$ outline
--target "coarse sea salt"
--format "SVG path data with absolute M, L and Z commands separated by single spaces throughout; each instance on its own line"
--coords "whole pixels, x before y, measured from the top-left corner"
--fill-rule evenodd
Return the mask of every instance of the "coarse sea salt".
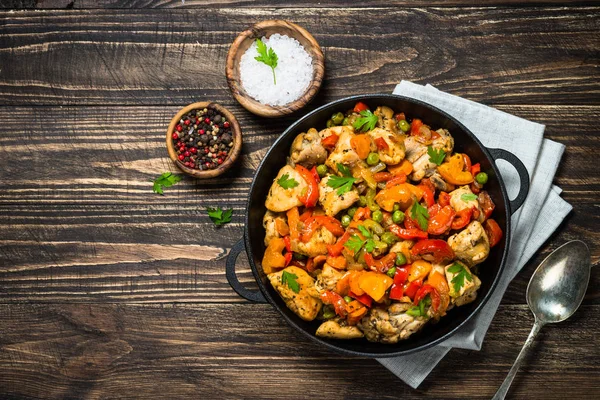
M 272 70 L 269 66 L 254 59 L 259 55 L 256 40 L 241 57 L 239 66 L 241 83 L 247 94 L 261 103 L 274 106 L 281 106 L 297 100 L 304 94 L 310 83 L 313 75 L 312 59 L 305 49 L 297 40 L 286 35 L 274 34 L 269 38 L 263 37 L 262 41 L 268 48 L 272 48 L 278 57 L 277 67 L 275 68 L 276 84 L 274 82 Z

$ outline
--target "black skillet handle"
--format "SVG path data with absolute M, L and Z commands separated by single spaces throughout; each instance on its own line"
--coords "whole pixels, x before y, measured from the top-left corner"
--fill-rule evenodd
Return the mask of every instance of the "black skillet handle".
M 527 170 L 523 163 L 512 153 L 506 150 L 497 148 L 488 148 L 488 150 L 491 154 L 494 160 L 502 159 L 510 163 L 515 168 L 519 175 L 520 181 L 520 185 L 519 192 L 515 199 L 510 200 L 510 215 L 514 214 L 522 205 L 527 197 L 530 188 L 529 175 Z
M 250 301 L 258 303 L 268 303 L 260 291 L 252 291 L 244 287 L 238 280 L 235 270 L 237 258 L 242 251 L 245 251 L 244 239 L 240 239 L 232 248 L 226 260 L 226 277 L 230 285 L 236 293 L 237 293 L 242 297 Z

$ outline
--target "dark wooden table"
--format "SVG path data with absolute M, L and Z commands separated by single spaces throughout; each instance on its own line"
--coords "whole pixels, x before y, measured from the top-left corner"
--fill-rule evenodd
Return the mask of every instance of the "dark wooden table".
M 358 8 L 345 8 L 345 0 L 323 0 L 311 4 L 285 0 L 240 1 L 118 0 L 0 0 L 0 87 L 0 398 L 279 398 L 441 398 L 445 399 L 490 398 L 508 371 L 534 321 L 525 303 L 525 288 L 535 266 L 552 250 L 569 239 L 586 240 L 597 266 L 600 256 L 600 177 L 598 164 L 600 105 L 600 7 L 590 2 L 564 7 L 549 1 L 521 6 L 510 0 L 363 1 Z M 326 83 L 309 109 L 346 95 L 375 92 L 389 93 L 401 79 L 432 84 L 444 90 L 547 125 L 546 136 L 568 146 L 555 181 L 575 210 L 510 286 L 480 352 L 453 349 L 418 390 L 412 390 L 374 360 L 339 356 L 316 346 L 289 328 L 270 306 L 250 304 L 230 290 L 224 275 L 224 256 L 242 233 L 243 211 L 253 172 L 271 143 L 294 119 L 265 120 L 246 113 L 230 96 L 224 74 L 226 53 L 235 35 L 256 21 L 274 18 L 289 19 L 309 29 L 323 47 L 327 61 Z M 524 371 L 517 376 L 511 397 L 538 399 L 600 399 L 600 274 L 595 270 L 582 309 L 569 321 L 544 329 Z M 152 192 L 150 179 L 165 171 L 177 171 L 167 157 L 163 137 L 170 117 L 183 105 L 208 98 L 233 109 L 244 130 L 243 159 L 237 171 L 205 183 L 187 178 L 160 196 Z M 234 208 L 233 222 L 217 230 L 207 217 L 206 206 Z M 252 277 L 247 263 L 240 275 L 251 286 Z M 9 11 L 12 6 L 39 9 Z

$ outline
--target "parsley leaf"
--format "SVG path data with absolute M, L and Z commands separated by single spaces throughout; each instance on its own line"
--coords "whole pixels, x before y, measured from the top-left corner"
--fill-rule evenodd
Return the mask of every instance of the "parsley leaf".
M 219 207 L 215 208 L 211 208 L 207 208 L 208 215 L 212 221 L 215 225 L 220 226 L 231 221 L 232 214 L 234 209 L 223 210 Z
M 416 201 L 411 209 L 411 218 L 417 222 L 423 231 L 427 231 L 429 215 L 427 209 L 417 202 Z
M 465 280 L 472 281 L 472 277 L 471 275 L 464 266 L 458 263 L 454 263 L 451 267 L 448 268 L 448 272 L 455 274 L 451 281 L 455 293 L 458 294 L 460 290 L 465 284 Z
M 164 187 L 170 187 L 181 180 L 183 178 L 179 175 L 174 175 L 169 172 L 164 172 L 160 177 L 156 178 L 153 182 L 153 191 L 159 194 L 164 195 L 163 190 Z
M 290 178 L 288 173 L 287 175 L 287 173 L 281 176 L 277 181 L 278 184 L 283 188 L 287 190 L 288 189 L 293 188 L 299 185 L 299 184 L 294 178 Z
M 354 121 L 353 127 L 358 131 L 366 132 L 374 129 L 378 121 L 378 117 L 369 110 L 364 110 L 360 112 L 361 117 L 356 118 L 355 123 Z
M 412 307 L 406 311 L 407 314 L 416 317 L 422 316 L 425 317 L 427 316 L 427 310 L 428 308 L 431 304 L 431 300 L 428 294 L 427 296 L 420 301 L 419 301 L 418 305 Z
M 352 177 L 351 173 L 349 168 L 340 163 L 337 163 L 337 170 L 343 174 L 343 177 L 335 176 L 330 176 L 327 182 L 327 185 L 335 189 L 339 189 L 335 192 L 340 196 L 346 193 L 352 189 L 352 186 L 357 179 Z
M 428 148 L 427 152 L 429 156 L 429 161 L 439 166 L 443 163 L 446 153 L 441 149 L 435 150 L 432 146 L 428 146 Z
M 366 229 L 363 225 L 359 225 L 358 228 L 360 232 L 361 232 L 364 237 L 368 238 L 372 238 L 372 234 L 370 233 L 368 229 Z
M 286 285 L 295 293 L 299 293 L 300 289 L 300 285 L 297 281 L 298 276 L 292 273 L 290 273 L 284 270 L 285 271 L 282 271 L 281 279 L 281 283 Z
M 359 252 L 365 242 L 357 235 L 353 234 L 344 244 L 344 248 L 345 247 L 354 252 L 355 254 Z
M 267 47 L 261 39 L 256 40 L 257 45 L 257 49 L 259 56 L 255 57 L 255 61 L 256 60 L 265 64 L 270 67 L 271 67 L 273 75 L 274 83 L 276 85 L 275 69 L 278 63 L 278 57 L 272 48 L 267 49 Z
M 465 193 L 461 195 L 461 200 L 462 200 L 466 202 L 470 201 L 475 200 L 479 197 L 478 196 L 472 193 Z
M 348 241 L 343 246 L 357 254 L 362 248 L 364 245 L 365 250 L 370 253 L 375 249 L 375 242 L 371 233 L 363 226 L 359 224 L 358 228 L 362 235 L 366 238 L 365 240 L 361 239 L 358 235 L 354 234 L 350 237 Z

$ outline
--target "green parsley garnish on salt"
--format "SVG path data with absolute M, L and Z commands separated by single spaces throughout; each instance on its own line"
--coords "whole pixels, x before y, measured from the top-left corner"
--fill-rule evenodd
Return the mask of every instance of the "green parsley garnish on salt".
M 261 103 L 273 106 L 281 106 L 297 100 L 303 95 L 310 84 L 313 74 L 312 58 L 297 40 L 285 35 L 273 34 L 268 39 L 264 37 L 260 39 L 262 52 L 259 52 L 258 40 L 253 43 L 241 57 L 239 66 L 241 83 L 248 95 Z M 276 62 L 267 62 L 265 54 L 273 54 Z

